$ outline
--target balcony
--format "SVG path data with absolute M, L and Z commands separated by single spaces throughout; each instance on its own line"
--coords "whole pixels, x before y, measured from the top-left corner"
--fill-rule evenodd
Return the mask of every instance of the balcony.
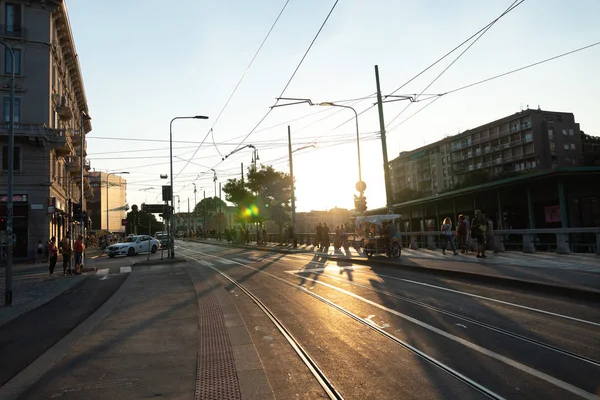
M 46 137 L 52 146 L 55 150 L 57 156 L 60 157 L 71 155 L 74 151 L 73 147 L 69 138 L 64 129 L 63 130 L 46 128 L 47 132 Z
M 78 146 L 81 144 L 81 135 L 80 133 L 73 130 L 70 134 L 71 142 L 72 140 L 73 145 Z
M 505 149 L 510 148 L 511 144 L 509 143 L 505 143 L 501 144 L 500 148 L 503 149 Z
M 69 173 L 74 174 L 79 172 L 80 170 L 79 157 L 77 156 L 65 156 L 64 159 Z
M 26 39 L 26 35 L 27 31 L 26 28 L 23 28 L 19 26 L 9 25 L 0 25 L 0 36 L 3 37 L 8 38 L 13 38 Z
M 519 140 L 512 141 L 510 144 L 512 145 L 510 146 L 514 146 L 523 144 L 523 140 L 519 139 Z
M 68 102 L 67 101 L 66 97 L 62 96 L 57 104 L 55 104 L 55 110 L 61 120 L 69 120 L 73 118 L 73 113 L 71 108 Z

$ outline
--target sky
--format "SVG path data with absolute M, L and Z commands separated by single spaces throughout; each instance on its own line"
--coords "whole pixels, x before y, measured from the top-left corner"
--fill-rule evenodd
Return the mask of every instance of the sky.
M 353 107 L 358 111 L 362 172 L 368 209 L 385 206 L 382 147 L 376 102 L 375 65 L 379 67 L 382 94 L 387 96 L 496 18 L 512 4 L 512 0 L 422 0 L 340 0 L 301 65 L 303 57 L 336 0 L 311 0 L 215 1 L 195 0 L 161 1 L 105 0 L 101 1 L 66 0 L 82 73 L 93 129 L 87 136 L 88 158 L 96 171 L 127 172 L 127 204 L 158 203 L 162 201 L 161 187 L 170 183 L 159 176 L 169 174 L 169 126 L 174 117 L 205 115 L 209 120 L 182 119 L 172 122 L 175 209 L 185 212 L 204 197 L 215 196 L 214 168 L 219 185 L 238 177 L 252 163 L 252 146 L 256 147 L 260 163 L 288 173 L 288 125 L 291 131 L 297 212 L 339 207 L 352 209 L 358 173 L 357 141 L 354 114 L 350 109 L 302 104 L 272 108 L 278 96 L 309 99 L 314 103 L 333 102 Z M 574 54 L 464 90 L 439 97 L 435 102 L 393 102 L 383 104 L 389 161 L 407 151 L 527 108 L 572 112 L 585 133 L 600 136 L 600 119 L 596 99 L 599 88 L 600 45 Z M 425 94 L 439 94 L 600 41 L 600 3 L 596 0 L 526 0 L 498 21 L 427 89 Z M 419 95 L 472 42 L 468 43 L 395 93 L 399 95 Z M 257 51 L 285 4 L 285 9 L 257 55 Z

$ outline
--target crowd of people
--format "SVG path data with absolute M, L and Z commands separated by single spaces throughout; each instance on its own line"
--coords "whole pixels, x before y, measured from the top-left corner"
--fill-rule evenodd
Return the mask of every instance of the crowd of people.
M 472 219 L 468 215 L 459 214 L 458 221 L 455 229 L 453 229 L 451 217 L 445 218 L 441 226 L 440 231 L 443 240 L 442 247 L 443 254 L 446 254 L 446 250 L 449 245 L 454 255 L 459 255 L 458 249 L 463 254 L 468 253 L 474 250 L 477 258 L 487 258 L 485 253 L 487 248 L 491 249 L 495 254 L 495 241 L 493 229 L 493 222 L 491 218 L 480 211 L 476 210 Z M 456 239 L 458 242 L 458 247 L 455 243 Z
M 49 264 L 49 273 L 50 277 L 55 277 L 54 273 L 58 259 L 59 254 L 62 255 L 63 275 L 80 275 L 83 264 L 83 255 L 85 247 L 83 234 L 79 234 L 74 242 L 72 241 L 70 233 L 68 231 L 58 244 L 56 237 L 50 238 L 47 243 L 45 249 L 41 241 L 38 241 L 37 250 L 37 260 L 40 264 L 45 255 Z

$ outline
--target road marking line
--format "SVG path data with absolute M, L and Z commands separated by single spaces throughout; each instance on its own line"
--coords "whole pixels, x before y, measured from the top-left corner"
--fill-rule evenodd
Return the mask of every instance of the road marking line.
M 388 312 L 422 327 L 467 347 L 529 374 L 577 395 L 583 398 L 592 400 L 600 398 L 594 394 L 537 370 L 533 368 L 507 357 L 494 352 L 488 349 L 454 335 L 428 324 L 422 321 L 362 297 L 344 289 L 310 278 L 303 279 L 325 286 L 359 300 L 380 309 Z M 290 284 L 287 280 L 265 271 L 240 263 L 238 264 L 258 272 L 264 273 L 272 277 L 285 283 Z M 328 300 L 333 304 L 342 309 L 338 304 Z M 404 343 L 398 338 L 390 334 L 393 337 L 398 341 Z M 220 257 L 210 255 L 211 257 L 220 259 Z M 303 288 L 299 290 L 307 290 Z M 196 252 L 202 254 L 206 253 Z
M 209 262 L 205 260 L 196 260 L 196 261 L 205 266 L 210 267 L 214 266 L 214 264 Z
M 243 263 L 249 263 L 254 262 L 253 260 L 249 260 L 240 258 L 234 258 L 231 260 Z
M 238 262 L 228 259 L 223 258 L 219 258 L 219 261 L 220 263 L 228 265 L 237 264 Z M 244 260 L 244 264 L 245 263 L 249 261 Z
M 103 269 L 100 269 L 96 271 L 96 275 L 108 275 L 110 270 L 107 268 Z
M 569 316 L 535 308 L 495 299 L 467 292 L 464 292 L 453 289 L 441 287 L 434 285 L 416 281 L 406 279 L 402 279 L 384 275 L 378 275 L 381 277 L 396 279 L 410 283 L 425 286 L 473 297 L 491 301 L 506 305 L 512 306 L 544 314 L 562 318 L 596 326 L 600 326 L 600 323 L 585 320 Z
M 131 266 L 123 266 L 125 267 L 120 267 L 120 273 L 128 273 L 132 272 L 132 270 Z

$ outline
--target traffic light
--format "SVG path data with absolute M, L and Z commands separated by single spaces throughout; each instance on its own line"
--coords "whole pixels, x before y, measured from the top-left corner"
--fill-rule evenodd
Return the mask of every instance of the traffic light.
M 355 210 L 362 213 L 362 212 L 366 211 L 367 208 L 366 197 L 362 196 L 356 196 L 355 194 L 354 200 L 355 206 Z
M 74 203 L 73 206 L 73 219 L 78 220 L 80 220 L 82 215 L 82 207 L 81 203 Z

